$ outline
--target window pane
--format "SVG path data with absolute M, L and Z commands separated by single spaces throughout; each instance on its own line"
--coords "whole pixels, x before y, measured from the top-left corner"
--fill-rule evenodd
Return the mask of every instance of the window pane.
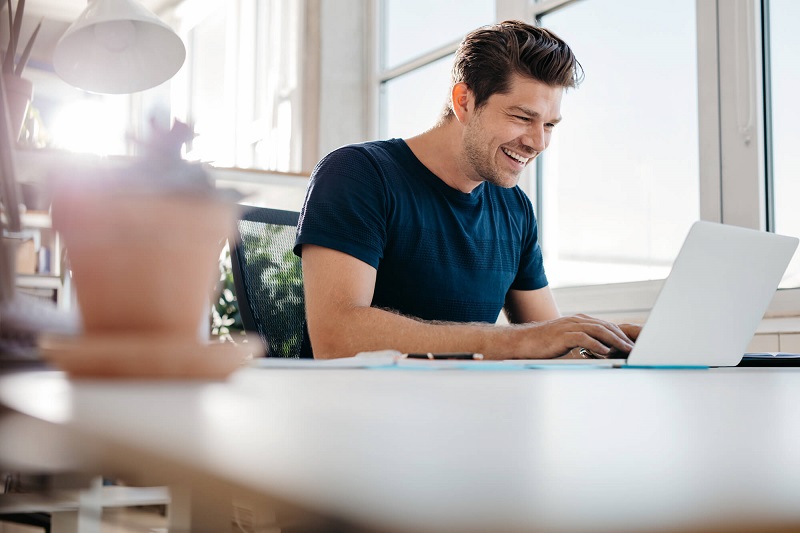
M 221 3 L 191 31 L 188 63 L 191 69 L 191 83 L 189 87 L 191 107 L 191 117 L 196 135 L 191 144 L 189 158 L 207 161 L 212 161 L 221 166 L 235 166 L 236 139 L 232 133 L 235 124 L 230 102 L 226 97 L 226 79 L 230 71 L 226 69 L 228 14 L 230 7 Z
M 556 32 L 570 44 L 585 69 L 586 79 L 579 89 L 566 92 L 562 105 L 563 123 L 557 126 L 551 146 L 543 156 L 541 229 L 548 274 L 552 286 L 573 286 L 665 278 L 691 224 L 699 218 L 699 182 L 696 33 L 695 0 L 675 0 L 656 4 L 637 0 L 592 0 L 573 3 L 542 18 L 542 25 Z
M 796 97 L 800 88 L 800 71 L 796 63 L 800 50 L 800 35 L 795 26 L 800 17 L 800 3 L 795 0 L 770 0 L 770 44 L 772 88 L 772 129 L 775 229 L 777 233 L 800 236 L 800 210 L 797 203 L 800 198 L 800 153 L 797 149 L 800 144 L 800 103 Z M 782 282 L 781 287 L 800 287 L 800 253 L 796 253 Z
M 495 18 L 495 0 L 387 0 L 383 1 L 383 22 L 384 26 L 383 67 L 388 69 L 462 38 L 468 32 L 480 26 L 493 23 Z
M 386 138 L 398 137 L 403 138 L 419 134 L 433 126 L 442 112 L 447 101 L 450 82 L 450 72 L 454 58 L 453 54 L 409 73 L 391 80 L 382 85 L 382 103 L 381 107 L 383 115 L 381 137 Z

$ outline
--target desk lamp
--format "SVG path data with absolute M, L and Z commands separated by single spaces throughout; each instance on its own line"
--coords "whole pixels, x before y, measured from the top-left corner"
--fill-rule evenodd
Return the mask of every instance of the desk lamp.
M 54 51 L 53 64 L 56 73 L 69 84 L 91 92 L 117 94 L 137 92 L 154 87 L 170 79 L 180 68 L 185 60 L 186 52 L 183 42 L 173 30 L 136 0 L 89 0 L 87 7 L 59 40 Z

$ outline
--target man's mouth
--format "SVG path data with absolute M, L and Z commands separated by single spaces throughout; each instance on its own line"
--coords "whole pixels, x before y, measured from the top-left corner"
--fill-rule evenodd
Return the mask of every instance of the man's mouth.
M 501 148 L 501 149 L 505 155 L 522 165 L 526 165 L 530 158 L 524 156 L 506 148 Z

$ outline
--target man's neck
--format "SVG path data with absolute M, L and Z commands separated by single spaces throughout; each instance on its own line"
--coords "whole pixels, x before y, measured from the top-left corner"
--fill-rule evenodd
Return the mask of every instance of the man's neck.
M 463 157 L 461 139 L 461 128 L 459 121 L 452 119 L 438 124 L 433 128 L 419 135 L 404 140 L 416 157 L 435 175 L 450 187 L 465 193 L 471 193 L 481 182 L 469 178 L 463 168 Z

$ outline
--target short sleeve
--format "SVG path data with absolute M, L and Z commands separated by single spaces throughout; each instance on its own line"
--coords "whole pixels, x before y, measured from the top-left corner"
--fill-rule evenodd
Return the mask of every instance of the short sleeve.
M 361 149 L 350 146 L 336 150 L 321 160 L 313 171 L 298 225 L 294 253 L 301 257 L 303 244 L 313 244 L 343 252 L 377 268 L 382 258 L 386 240 L 386 185 L 380 169 L 373 159 Z

